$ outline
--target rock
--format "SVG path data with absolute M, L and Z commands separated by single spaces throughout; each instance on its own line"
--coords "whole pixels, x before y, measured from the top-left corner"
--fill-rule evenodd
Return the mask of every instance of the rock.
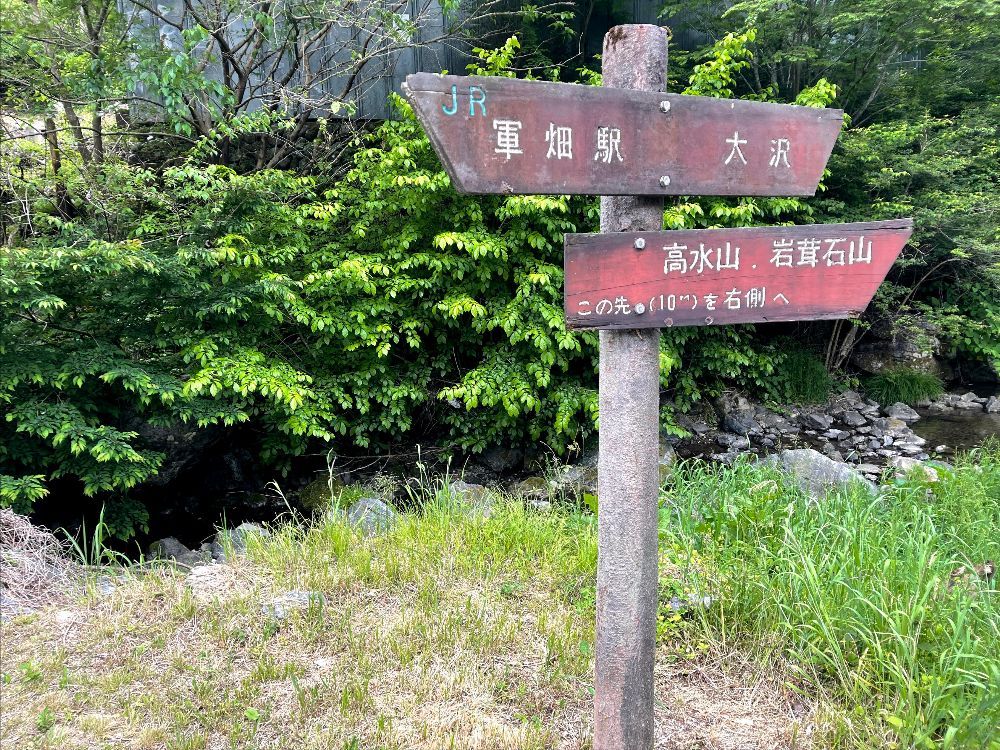
M 724 453 L 709 454 L 709 458 L 712 460 L 727 466 L 731 466 L 735 464 L 739 454 L 735 452 L 728 452 Z
M 552 484 L 554 490 L 574 498 L 579 498 L 586 494 L 597 495 L 598 477 L 597 463 L 595 459 L 592 464 L 574 464 L 561 467 L 554 478 Z
M 917 412 L 906 404 L 901 402 L 897 402 L 884 409 L 884 412 L 888 417 L 901 420 L 907 423 L 911 423 L 921 418 Z
M 727 447 L 731 450 L 747 450 L 750 446 L 750 442 L 749 438 L 742 435 L 723 432 L 716 435 L 716 442 L 723 447 Z
M 677 459 L 676 453 L 672 445 L 662 440 L 660 446 L 659 473 L 660 481 L 661 485 L 669 480 L 674 465 Z
M 795 450 L 784 450 L 766 457 L 765 463 L 777 467 L 790 476 L 801 489 L 815 499 L 823 498 L 829 491 L 857 486 L 874 493 L 876 489 L 874 484 L 862 476 L 856 469 L 827 457 L 812 449 L 799 449 Z
M 537 511 L 544 512 L 551 511 L 552 505 L 550 501 L 531 496 L 525 496 L 525 504 L 529 507 Z
M 366 497 L 360 499 L 351 505 L 346 514 L 349 523 L 360 527 L 364 536 L 370 536 L 387 531 L 394 525 L 397 519 L 397 514 L 387 503 L 376 497 Z
M 888 461 L 888 465 L 894 468 L 897 477 L 903 477 L 915 472 L 920 480 L 927 482 L 938 482 L 939 476 L 935 469 L 926 465 L 917 459 L 908 457 L 899 456 L 893 458 Z
M 850 437 L 850 432 L 840 430 L 838 429 L 832 428 L 821 435 L 831 440 L 835 440 L 839 441 L 844 440 Z
M 702 421 L 696 421 L 691 424 L 691 431 L 698 435 L 703 435 L 711 430 L 711 428 L 706 422 Z
M 148 548 L 148 555 L 151 559 L 162 560 L 173 560 L 182 565 L 190 567 L 210 562 L 212 554 L 201 551 L 192 551 L 173 537 L 168 537 L 152 542 Z
M 984 406 L 975 400 L 960 400 L 954 404 L 954 408 L 965 410 L 982 410 Z
M 321 592 L 298 590 L 292 590 L 274 598 L 262 606 L 262 613 L 266 618 L 280 622 L 286 620 L 293 612 L 306 610 L 312 607 L 322 607 L 325 603 L 325 598 Z
M 865 417 L 860 412 L 855 409 L 851 409 L 843 412 L 839 418 L 842 423 L 847 426 L 853 428 L 857 428 L 866 425 L 867 421 Z
M 963 402 L 976 402 L 978 398 L 977 394 L 970 391 L 963 394 L 958 399 Z
M 833 417 L 823 413 L 807 413 L 800 416 L 800 423 L 805 427 L 816 430 L 826 430 L 830 428 L 834 421 Z
M 753 411 L 745 410 L 746 411 L 733 412 L 726 414 L 721 423 L 722 429 L 728 432 L 743 436 L 762 433 L 761 427 L 754 417 Z
M 898 320 L 888 320 L 876 321 L 864 342 L 855 347 L 850 362 L 860 370 L 873 374 L 903 367 L 937 375 L 942 374 L 942 367 L 935 357 L 941 348 L 936 329 L 925 320 L 918 318 L 900 326 Z
M 872 434 L 876 436 L 879 430 L 883 434 L 907 429 L 907 425 L 903 420 L 892 417 L 874 419 L 872 425 L 874 429 Z
M 487 518 L 491 517 L 493 506 L 493 497 L 484 485 L 468 483 L 462 480 L 449 483 L 449 489 L 454 503 L 458 509 Z
M 344 484 L 337 478 L 328 476 L 315 479 L 300 490 L 298 494 L 299 504 L 305 509 L 314 513 L 321 513 L 326 512 L 340 495 L 344 488 Z
M 203 554 L 207 552 L 217 561 L 224 562 L 231 557 L 238 557 L 247 553 L 247 539 L 252 536 L 267 537 L 272 533 L 259 524 L 253 523 L 242 523 L 234 529 L 223 529 L 216 534 L 214 539 L 210 545 L 202 545 L 201 550 Z
M 991 396 L 987 401 L 985 405 L 985 411 L 988 413 L 1000 413 L 1000 397 L 995 396 Z
M 513 490 L 516 495 L 526 498 L 547 498 L 550 493 L 549 483 L 544 478 L 539 476 L 526 478 L 514 486 Z
M 518 469 L 524 464 L 524 452 L 518 448 L 497 446 L 485 450 L 477 461 L 486 468 L 498 474 L 508 473 Z
M 881 467 L 877 465 L 869 463 L 861 463 L 856 467 L 858 471 L 864 474 L 872 474 L 877 475 L 881 473 Z

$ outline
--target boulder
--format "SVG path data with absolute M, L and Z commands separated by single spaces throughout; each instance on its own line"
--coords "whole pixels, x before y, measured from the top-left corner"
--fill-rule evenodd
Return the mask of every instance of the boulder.
M 938 482 L 939 476 L 935 469 L 914 458 L 901 456 L 897 456 L 888 460 L 888 465 L 894 468 L 897 477 L 903 477 L 915 472 L 921 480 L 927 482 Z
M 823 413 L 814 412 L 804 414 L 800 416 L 800 423 L 807 428 L 820 431 L 824 431 L 830 428 L 834 422 L 834 418 L 827 414 Z
M 867 424 L 867 420 L 857 409 L 849 409 L 840 414 L 839 418 L 842 423 L 847 426 L 853 428 L 863 427 Z
M 511 447 L 495 446 L 484 451 L 478 460 L 481 465 L 493 472 L 499 474 L 507 473 L 520 469 L 524 462 L 524 454 L 522 450 Z
M 597 495 L 598 481 L 598 473 L 596 457 L 592 461 L 585 464 L 581 463 L 563 466 L 558 470 L 552 482 L 552 488 L 557 492 L 575 498 L 579 498 L 586 494 Z
M 365 536 L 370 536 L 387 531 L 394 525 L 398 517 L 396 513 L 389 505 L 379 498 L 375 497 L 366 497 L 358 500 L 348 508 L 346 514 L 348 522 L 352 525 L 359 526 Z
M 984 408 L 987 413 L 1000 413 L 1000 397 L 995 396 L 991 396 L 987 401 Z
M 492 513 L 493 505 L 493 498 L 485 486 L 478 484 L 468 483 L 462 480 L 450 482 L 449 488 L 454 504 L 458 509 L 471 514 L 480 515 L 485 518 L 489 518 Z
M 162 560 L 172 560 L 182 565 L 190 567 L 211 562 L 211 553 L 207 554 L 203 551 L 193 551 L 181 543 L 174 537 L 167 537 L 151 543 L 148 548 L 148 555 L 151 559 Z
M 832 459 L 813 449 L 782 450 L 769 456 L 763 461 L 767 464 L 775 466 L 791 477 L 801 489 L 815 499 L 820 499 L 832 490 L 860 487 L 874 493 L 876 489 L 875 485 L 855 469 L 845 464 Z
M 898 419 L 909 424 L 915 421 L 919 420 L 920 416 L 917 412 L 906 404 L 901 402 L 897 402 L 883 409 L 887 417 Z
M 258 524 L 245 522 L 233 529 L 224 529 L 218 532 L 211 546 L 211 554 L 216 560 L 225 561 L 230 553 L 234 556 L 241 556 L 246 554 L 248 537 L 252 536 L 265 537 L 270 536 L 270 531 Z
M 550 487 L 548 482 L 543 477 L 537 476 L 529 477 L 517 483 L 513 489 L 514 494 L 527 499 L 528 498 L 536 499 L 549 497 L 550 491 Z
M 721 446 L 726 447 L 734 451 L 747 450 L 750 446 L 750 440 L 742 434 L 735 434 L 724 432 L 716 435 L 716 442 Z
M 300 490 L 298 494 L 299 504 L 307 510 L 316 513 L 322 513 L 328 510 L 336 498 L 339 498 L 345 484 L 337 478 L 326 476 L 315 479 Z
M 721 422 L 722 429 L 728 432 L 743 436 L 760 434 L 762 432 L 761 427 L 755 418 L 753 410 L 744 410 L 731 412 L 725 415 Z
M 935 328 L 925 320 L 919 318 L 909 320 L 907 325 L 899 325 L 897 321 L 877 321 L 871 328 L 869 336 L 853 350 L 850 363 L 862 371 L 872 374 L 903 367 L 937 375 L 942 374 L 942 368 L 935 355 L 940 353 L 941 345 Z

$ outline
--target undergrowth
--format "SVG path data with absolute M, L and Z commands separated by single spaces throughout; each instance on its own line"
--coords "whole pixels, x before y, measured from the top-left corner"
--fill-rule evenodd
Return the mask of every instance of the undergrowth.
M 71 748 L 104 746 L 116 735 L 136 738 L 128 747 L 463 747 L 472 736 L 493 747 L 586 747 L 592 693 L 597 526 L 594 515 L 563 500 L 541 513 L 516 498 L 493 496 L 477 507 L 452 501 L 449 478 L 423 476 L 412 487 L 412 506 L 389 531 L 367 537 L 332 513 L 274 526 L 268 536 L 250 536 L 245 555 L 213 569 L 224 573 L 225 587 L 213 601 L 196 598 L 172 568 L 140 566 L 125 572 L 124 584 L 110 597 L 92 590 L 72 621 L 29 614 L 4 623 L 4 745 Z M 785 720 L 793 734 L 805 725 L 819 728 L 806 740 L 821 748 L 1000 748 L 995 730 L 1000 723 L 1000 616 L 995 583 L 973 572 L 983 561 L 1000 559 L 1000 450 L 998 443 L 939 468 L 940 482 L 908 479 L 885 487 L 877 497 L 860 490 L 815 500 L 794 489 L 774 468 L 742 462 L 727 468 L 686 461 L 676 468 L 661 497 L 658 668 L 686 674 L 744 661 L 772 681 L 776 698 L 797 692 L 809 715 Z M 309 592 L 310 606 L 280 623 L 267 615 L 267 601 L 287 591 Z M 676 702 L 669 685 L 657 685 L 661 708 Z
M 776 472 L 746 464 L 717 471 L 692 464 L 675 473 L 661 516 L 662 535 L 703 554 L 725 575 L 724 594 L 718 606 L 705 610 L 700 623 L 707 637 L 759 653 L 762 658 L 790 660 L 795 676 L 791 687 L 805 695 L 820 695 L 839 708 L 830 718 L 827 741 L 831 747 L 998 748 L 1000 719 L 1000 611 L 995 584 L 970 572 L 977 565 L 1000 558 L 1000 446 L 995 445 L 963 459 L 938 483 L 904 482 L 875 497 L 862 490 L 830 496 L 818 502 L 787 488 Z
M 939 376 L 908 368 L 893 368 L 872 376 L 864 381 L 864 388 L 868 396 L 882 404 L 890 404 L 900 402 L 912 405 L 922 400 L 936 397 L 944 392 L 944 384 Z

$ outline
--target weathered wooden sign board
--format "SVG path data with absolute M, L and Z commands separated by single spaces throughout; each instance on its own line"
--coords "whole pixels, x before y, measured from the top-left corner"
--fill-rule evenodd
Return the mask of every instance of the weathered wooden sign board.
M 583 328 L 644 328 L 827 319 L 855 316 L 864 310 L 913 231 L 911 219 L 882 222 L 633 233 L 573 234 L 565 235 L 565 313 L 568 326 Z
M 403 90 L 426 130 L 456 189 L 465 193 L 647 195 L 813 195 L 840 130 L 844 114 L 838 110 L 503 78 L 465 77 L 419 73 L 408 76 Z

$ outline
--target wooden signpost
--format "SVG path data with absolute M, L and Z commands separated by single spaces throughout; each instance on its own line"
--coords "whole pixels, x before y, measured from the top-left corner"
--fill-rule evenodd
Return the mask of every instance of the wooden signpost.
M 565 240 L 565 310 L 568 326 L 594 328 L 633 328 L 691 326 L 844 318 L 862 313 L 913 231 L 911 220 L 866 223 L 608 234 L 567 234 Z
M 601 197 L 601 234 L 567 234 L 565 242 L 565 313 L 568 327 L 600 329 L 600 388 L 598 556 L 593 747 L 597 750 L 650 750 L 653 746 L 653 680 L 658 583 L 657 508 L 659 489 L 659 344 L 661 327 L 848 317 L 864 309 L 913 230 L 909 220 L 856 224 L 662 232 L 664 195 L 813 195 L 842 124 L 842 111 L 666 94 L 667 30 L 646 24 L 612 28 L 604 38 L 603 88 L 491 78 L 415 74 L 408 77 L 403 89 L 459 192 L 518 194 L 595 194 Z
M 404 90 L 458 191 L 469 193 L 640 195 L 813 195 L 842 125 L 843 113 L 837 110 L 568 84 L 500 78 L 446 76 L 420 73 L 408 76 Z

